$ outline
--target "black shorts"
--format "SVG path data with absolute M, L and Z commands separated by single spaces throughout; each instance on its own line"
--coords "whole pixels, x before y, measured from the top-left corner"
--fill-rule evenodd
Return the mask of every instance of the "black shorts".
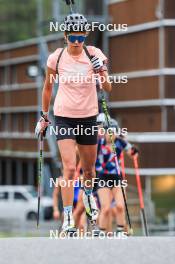
M 57 116 L 55 116 L 55 129 L 56 139 L 59 140 L 67 139 L 71 139 L 75 140 L 78 144 L 83 145 L 93 145 L 97 144 L 98 128 L 96 118 L 96 116 L 89 117 L 85 118 L 72 118 Z
M 103 188 L 107 188 L 112 189 L 112 188 L 120 186 L 121 182 L 121 178 L 116 174 L 104 174 L 102 175 L 97 175 L 97 190 Z

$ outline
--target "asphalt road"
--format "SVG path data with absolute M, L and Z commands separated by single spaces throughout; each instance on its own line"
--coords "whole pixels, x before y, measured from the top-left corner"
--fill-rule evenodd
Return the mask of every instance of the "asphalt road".
M 82 264 L 86 263 L 107 264 L 111 263 L 130 264 L 175 264 L 175 237 L 155 237 L 145 238 L 133 237 L 126 239 L 101 239 L 97 238 L 93 239 L 60 239 L 38 238 L 6 238 L 0 239 L 0 264 L 71 264 Z

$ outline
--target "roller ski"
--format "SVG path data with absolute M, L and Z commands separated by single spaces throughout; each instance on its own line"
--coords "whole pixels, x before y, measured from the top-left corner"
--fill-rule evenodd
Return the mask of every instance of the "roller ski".
M 83 194 L 83 201 L 85 208 L 87 219 L 88 227 L 88 231 L 90 231 L 93 237 L 94 236 L 99 236 L 100 232 L 100 231 L 97 225 L 98 211 L 98 210 L 94 196 L 91 194 L 85 194 L 85 191 Z
M 72 214 L 71 212 L 67 212 L 69 213 L 64 213 L 64 222 L 60 232 L 60 237 L 76 237 L 77 235 L 77 228 L 76 230 Z

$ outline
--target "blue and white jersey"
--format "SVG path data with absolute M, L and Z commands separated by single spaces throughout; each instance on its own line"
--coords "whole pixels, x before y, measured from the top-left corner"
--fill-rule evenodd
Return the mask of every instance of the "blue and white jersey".
M 96 164 L 96 170 L 98 173 L 99 174 L 116 174 L 117 172 L 115 160 L 115 156 L 111 149 L 106 143 L 106 141 L 104 137 L 100 137 L 98 141 L 98 150 Z M 128 143 L 124 140 L 121 138 L 116 138 L 114 142 L 115 144 L 117 155 L 118 160 L 120 160 L 120 156 L 122 151 L 127 148 Z

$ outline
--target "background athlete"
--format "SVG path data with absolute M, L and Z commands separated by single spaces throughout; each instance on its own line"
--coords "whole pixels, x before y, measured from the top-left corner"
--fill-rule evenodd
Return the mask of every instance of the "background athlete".
M 124 229 L 126 225 L 125 214 L 125 207 L 121 188 L 119 184 L 119 180 L 121 179 L 117 173 L 114 155 L 112 150 L 110 137 L 107 131 L 108 128 L 105 121 L 105 118 L 102 119 L 103 128 L 105 128 L 106 132 L 104 136 L 99 135 L 98 146 L 98 151 L 96 164 L 96 168 L 98 183 L 97 191 L 100 203 L 100 207 L 99 226 L 101 230 L 107 232 L 111 231 L 112 218 L 111 217 L 111 203 L 115 207 L 117 228 L 117 232 L 118 236 L 124 235 L 125 231 Z M 131 145 L 127 140 L 120 136 L 115 135 L 118 133 L 114 133 L 113 134 L 118 160 L 120 161 L 120 156 L 123 149 L 130 157 L 139 153 L 136 147 Z M 113 119 L 111 119 L 111 124 L 110 128 L 115 130 L 114 132 L 118 132 L 118 123 Z

